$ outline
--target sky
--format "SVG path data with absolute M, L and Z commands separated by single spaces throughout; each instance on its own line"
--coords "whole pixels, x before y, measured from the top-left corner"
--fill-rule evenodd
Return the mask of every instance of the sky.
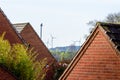
M 116 13 L 120 12 L 120 0 L 0 0 L 0 6 L 8 18 L 11 22 L 12 23 L 20 23 L 29 22 L 33 27 L 38 34 L 39 36 L 40 34 L 40 24 L 43 23 L 43 26 L 42 31 L 43 29 L 42 35 L 42 39 L 48 48 L 52 47 L 52 40 L 53 42 L 53 47 L 68 46 L 72 44 L 79 45 L 83 44 L 83 43 L 85 40 L 85 35 L 89 35 L 89 30 L 91 26 L 86 24 L 92 20 L 104 20 L 107 15 L 111 13 Z M 52 37 L 54 37 L 53 41 L 52 38 Z M 80 42 L 80 43 L 78 42 L 79 40 Z

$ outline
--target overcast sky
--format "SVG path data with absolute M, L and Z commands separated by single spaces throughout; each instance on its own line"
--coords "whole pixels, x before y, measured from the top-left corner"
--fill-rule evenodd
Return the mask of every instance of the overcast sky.
M 53 44 L 54 47 L 59 46 L 66 46 L 70 45 L 74 43 L 74 41 L 81 41 L 82 44 L 84 40 L 84 35 L 88 34 L 90 26 L 87 25 L 88 22 L 92 20 L 102 20 L 110 13 L 116 13 L 120 11 L 120 0 L 1 0 L 0 2 L 0 6 L 6 15 L 12 23 L 19 23 L 26 22 L 30 22 L 30 23 L 38 34 L 39 36 L 40 32 L 40 24 L 43 23 L 43 35 L 42 39 L 47 46 L 50 47 L 51 47 L 51 34 L 54 38 L 55 37 Z M 76 43 L 76 45 L 79 45 L 79 43 Z M 47 42 L 49 42 L 48 46 L 47 43 Z

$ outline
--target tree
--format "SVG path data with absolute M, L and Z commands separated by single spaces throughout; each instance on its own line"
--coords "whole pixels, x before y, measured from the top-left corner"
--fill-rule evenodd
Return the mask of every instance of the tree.
M 1 36 L 0 37 L 0 64 L 7 68 L 10 72 L 11 72 L 20 80 L 43 80 L 45 76 L 45 72 L 44 69 L 46 65 L 46 60 L 44 59 L 40 61 L 35 61 L 36 56 L 34 55 L 36 54 L 31 51 L 33 50 L 29 51 L 28 52 L 28 48 L 21 44 L 15 44 L 11 46 L 8 40 L 4 40 L 3 38 L 4 38 L 5 33 Z
M 115 23 L 119 23 L 120 21 L 120 11 L 119 13 L 109 14 L 106 18 L 105 22 Z
M 105 19 L 101 21 L 99 20 L 93 20 L 88 22 L 87 24 L 90 25 L 95 26 L 96 22 L 102 22 L 115 23 L 120 23 L 120 12 L 116 13 L 112 13 L 107 15 L 107 17 L 105 17 Z
M 100 21 L 97 20 L 93 20 L 91 21 L 90 21 L 86 24 L 90 25 L 95 26 L 97 21 L 98 22 Z

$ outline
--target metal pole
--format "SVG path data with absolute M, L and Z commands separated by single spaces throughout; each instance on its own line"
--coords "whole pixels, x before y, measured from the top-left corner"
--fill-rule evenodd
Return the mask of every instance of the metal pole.
M 51 46 L 53 49 L 53 40 L 54 38 L 51 34 Z
M 55 37 L 54 38 L 51 34 L 51 46 L 53 49 L 53 44 Z
M 41 22 L 40 28 L 41 26 L 40 32 L 40 36 L 42 40 L 42 30 L 43 24 Z

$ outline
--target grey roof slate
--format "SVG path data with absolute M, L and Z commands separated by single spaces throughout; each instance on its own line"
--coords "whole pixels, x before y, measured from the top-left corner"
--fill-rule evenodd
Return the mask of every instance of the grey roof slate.
M 99 25 L 103 28 L 110 39 L 113 43 L 115 48 L 119 50 L 120 52 L 120 24 L 107 23 L 99 22 Z

